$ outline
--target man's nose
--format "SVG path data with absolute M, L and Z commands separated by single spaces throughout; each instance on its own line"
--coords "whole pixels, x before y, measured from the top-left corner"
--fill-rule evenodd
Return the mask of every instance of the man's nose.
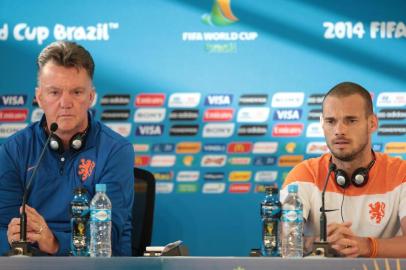
M 69 92 L 63 92 L 61 97 L 60 100 L 60 106 L 63 108 L 68 108 L 72 107 L 72 98 Z
M 342 135 L 346 134 L 347 130 L 347 127 L 344 122 L 338 121 L 335 127 L 335 134 L 338 135 Z

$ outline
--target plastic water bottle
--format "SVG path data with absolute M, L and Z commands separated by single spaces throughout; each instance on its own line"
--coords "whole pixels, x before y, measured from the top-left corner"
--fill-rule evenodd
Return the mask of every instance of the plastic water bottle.
M 87 191 L 84 187 L 79 187 L 74 190 L 74 197 L 71 203 L 71 254 L 74 256 L 88 256 L 89 238 L 89 223 L 88 225 L 89 217 L 89 202 L 87 196 Z
M 91 235 L 90 246 L 90 257 L 111 257 L 111 211 L 112 207 L 111 202 L 106 193 L 106 184 L 96 184 L 96 193 L 93 198 L 90 204 L 90 231 Z
M 281 228 L 282 226 L 282 250 L 281 248 L 282 257 L 287 258 L 299 258 L 303 257 L 303 207 L 302 203 L 297 194 L 298 190 L 298 186 L 293 184 L 288 186 L 288 194 L 285 201 L 283 202 L 282 207 Z
M 261 203 L 261 210 L 262 232 L 262 243 L 261 250 L 263 256 L 280 256 L 279 245 L 279 225 L 281 213 L 281 204 L 279 198 L 278 187 L 266 186 L 265 189 L 266 194 L 264 199 Z

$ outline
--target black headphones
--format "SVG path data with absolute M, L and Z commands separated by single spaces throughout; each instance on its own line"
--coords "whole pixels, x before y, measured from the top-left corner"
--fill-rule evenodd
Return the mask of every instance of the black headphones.
M 355 186 L 357 187 L 361 187 L 367 184 L 369 176 L 369 172 L 371 168 L 372 168 L 374 164 L 376 159 L 375 154 L 372 150 L 373 155 L 373 159 L 366 168 L 362 167 L 359 168 L 355 170 L 350 179 L 347 174 L 344 170 L 340 169 L 336 169 L 334 172 L 335 174 L 335 181 L 337 185 L 344 189 L 348 187 L 351 183 Z M 330 157 L 330 161 L 331 163 L 331 159 Z
M 70 139 L 69 144 L 70 149 L 74 151 L 79 151 L 85 143 L 86 136 L 87 134 L 88 128 L 86 128 L 84 132 L 81 132 L 77 133 Z M 63 143 L 61 139 L 54 133 L 53 133 L 50 138 L 49 145 L 50 149 L 59 153 L 62 154 L 64 151 Z M 48 135 L 49 133 L 48 128 L 46 122 L 45 123 L 45 130 Z

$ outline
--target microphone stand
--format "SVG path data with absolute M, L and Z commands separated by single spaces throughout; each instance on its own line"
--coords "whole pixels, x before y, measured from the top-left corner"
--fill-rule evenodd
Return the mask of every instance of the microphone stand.
M 330 163 L 329 170 L 325 182 L 322 193 L 322 205 L 320 209 L 321 214 L 320 217 L 320 241 L 315 241 L 313 244 L 313 249 L 311 253 L 312 256 L 333 257 L 340 257 L 336 250 L 333 249 L 330 244 L 327 240 L 327 219 L 326 212 L 335 211 L 339 209 L 335 209 L 329 210 L 325 209 L 325 193 L 328 182 L 330 176 L 332 171 L 336 170 L 336 164 Z
M 27 217 L 25 209 L 27 201 L 28 193 L 30 186 L 45 152 L 47 146 L 54 132 L 57 130 L 58 126 L 56 123 L 52 123 L 50 127 L 50 134 L 47 139 L 41 152 L 36 166 L 35 166 L 32 174 L 24 191 L 22 203 L 22 207 L 20 215 L 20 240 L 11 243 L 11 248 L 7 255 L 10 256 L 38 256 L 44 254 L 36 248 L 32 246 L 30 242 L 27 241 Z

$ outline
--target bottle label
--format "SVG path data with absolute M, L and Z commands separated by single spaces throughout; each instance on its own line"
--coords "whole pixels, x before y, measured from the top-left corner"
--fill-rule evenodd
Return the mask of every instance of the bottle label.
M 91 212 L 91 221 L 98 222 L 102 222 L 111 221 L 111 210 L 107 209 L 92 209 Z
M 303 210 L 299 209 L 301 210 L 282 210 L 282 216 L 281 218 L 282 222 L 303 222 Z

